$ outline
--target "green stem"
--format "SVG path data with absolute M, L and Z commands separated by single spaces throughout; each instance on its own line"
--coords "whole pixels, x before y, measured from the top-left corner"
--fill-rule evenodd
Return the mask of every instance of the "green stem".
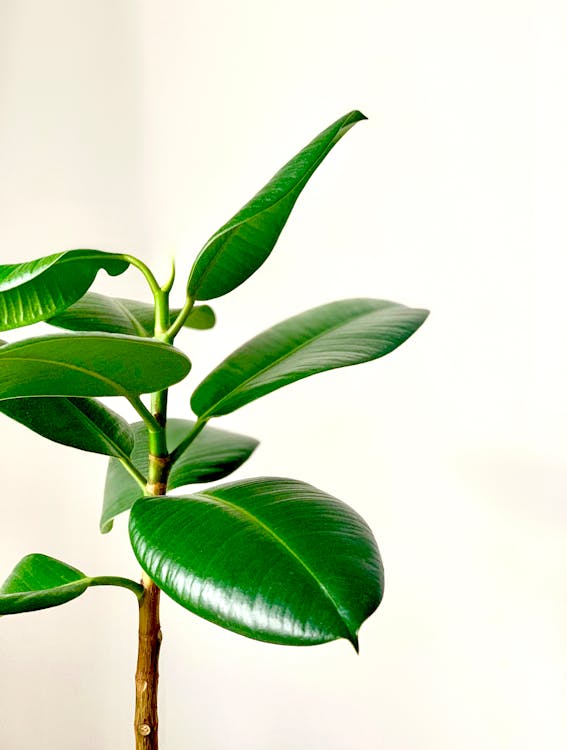
M 109 576 L 98 576 L 90 579 L 89 586 L 116 586 L 128 589 L 132 591 L 136 596 L 140 600 L 144 593 L 144 589 L 142 585 L 130 579 L 121 577 Z
M 139 396 L 128 394 L 127 397 L 131 404 L 140 416 L 148 428 L 150 436 L 152 432 L 158 432 L 162 430 L 162 427 L 158 421 L 142 402 Z
M 140 270 L 148 282 L 149 285 L 154 296 L 161 291 L 160 287 L 153 273 L 143 261 L 129 254 L 118 254 L 117 256 L 130 264 Z
M 175 279 L 176 271 L 174 258 L 172 256 L 171 261 L 171 269 L 169 278 L 161 288 L 164 293 L 169 294 L 173 286 Z
M 156 432 L 149 432 L 148 434 L 150 461 L 148 481 L 151 484 L 154 480 L 151 473 L 152 468 L 151 457 L 162 459 L 168 458 L 166 434 L 165 429 Z
M 169 325 L 169 292 L 161 289 L 154 293 L 155 309 L 155 320 L 154 337 L 159 340 L 165 341 L 166 343 L 170 343 L 167 337 L 167 333 Z
M 199 417 L 192 430 L 189 433 L 170 454 L 170 460 L 172 465 L 174 464 L 190 445 L 200 433 L 206 425 L 209 419 L 205 419 L 201 420 Z
M 147 483 L 147 478 L 140 472 L 138 470 L 130 460 L 120 456 L 119 460 L 123 466 L 137 483 L 141 489 L 145 491 Z
M 175 337 L 180 331 L 193 308 L 195 300 L 192 297 L 188 296 L 184 305 L 173 324 L 167 329 L 166 335 L 169 341 L 173 341 Z
M 160 427 L 161 437 L 159 435 L 153 438 L 154 443 L 150 433 L 150 453 L 160 456 L 167 456 L 167 447 L 165 439 L 165 429 L 167 414 L 167 405 L 168 391 L 167 389 L 157 392 L 151 394 L 151 411 L 152 415 Z M 172 343 L 167 333 L 169 322 L 169 292 L 167 284 L 164 289 L 161 289 L 158 293 L 154 295 L 155 305 L 155 314 L 154 337 L 168 344 Z

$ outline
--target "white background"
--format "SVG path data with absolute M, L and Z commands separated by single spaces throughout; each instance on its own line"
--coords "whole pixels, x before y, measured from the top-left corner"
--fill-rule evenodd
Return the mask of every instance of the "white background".
M 359 658 L 345 641 L 306 650 L 263 645 L 224 631 L 164 600 L 160 706 L 163 750 L 292 750 L 487 750 L 561 749 L 567 743 L 567 625 L 565 527 L 567 521 L 565 271 L 567 16 L 564 3 L 434 0 L 267 1 L 0 0 L 0 262 L 9 264 L 76 247 L 133 251 L 165 277 L 172 252 L 182 280 L 201 244 L 314 135 L 350 109 L 359 108 L 371 118 L 347 134 L 308 184 L 272 256 L 255 276 L 230 296 L 217 300 L 218 328 L 179 337 L 194 362 L 193 381 L 176 389 L 171 414 L 189 417 L 190 388 L 232 349 L 273 322 L 317 304 L 348 296 L 374 296 L 432 309 L 430 319 L 406 345 L 382 361 L 309 379 L 246 407 L 216 424 L 257 436 L 263 444 L 234 478 L 268 474 L 302 478 L 349 502 L 368 520 L 378 539 L 387 570 L 384 605 L 362 628 Z M 3 750 L 111 750 L 131 747 L 136 605 L 124 590 L 95 589 L 68 606 L 0 621 L 0 745 Z M 28 552 L 48 553 L 93 574 L 139 575 L 122 518 L 105 538 L 97 530 L 106 459 L 56 446 L 2 417 L 1 578 Z M 117 280 L 98 279 L 95 289 L 133 297 L 147 294 L 135 271 Z M 47 331 L 42 325 L 9 337 Z

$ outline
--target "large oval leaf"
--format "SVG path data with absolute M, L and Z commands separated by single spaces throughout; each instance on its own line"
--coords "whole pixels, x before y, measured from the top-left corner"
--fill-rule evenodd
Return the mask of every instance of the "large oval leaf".
M 121 416 L 102 404 L 92 399 L 84 398 L 49 397 L 36 397 L 0 400 L 0 412 L 17 421 L 41 435 L 55 442 L 90 452 L 124 458 L 129 456 L 133 448 L 134 436 L 129 424 Z
M 42 609 L 61 605 L 81 595 L 89 586 L 91 579 L 87 577 L 80 571 L 53 558 L 40 554 L 31 554 L 21 560 L 4 583 L 0 588 L 0 615 L 14 614 Z
M 323 305 L 288 319 L 250 340 L 221 363 L 196 389 L 190 401 L 194 412 L 202 418 L 224 415 L 280 387 L 320 372 L 373 360 L 391 352 L 415 332 L 427 317 L 427 310 L 409 308 L 393 302 L 369 299 L 350 299 Z
M 0 266 L 0 330 L 7 330 L 44 320 L 63 310 L 84 295 L 93 282 L 99 270 L 104 268 L 110 275 L 117 275 L 125 271 L 130 264 L 119 256 L 96 250 L 81 249 L 62 252 L 48 256 L 30 262 Z
M 254 438 L 207 426 L 183 453 L 172 467 L 168 482 L 168 488 L 172 489 L 190 484 L 210 482 L 224 478 L 241 466 L 250 456 L 259 443 Z M 100 526 L 102 533 L 106 533 L 112 529 L 112 518 L 129 509 L 140 496 L 140 488 L 118 460 L 110 460 L 108 468 Z M 132 463 L 143 475 L 147 477 L 149 452 L 147 431 L 142 421 L 132 425 L 134 436 L 134 446 L 131 456 Z M 174 450 L 192 430 L 195 424 L 192 420 L 167 419 L 167 439 L 170 452 Z
M 361 112 L 353 111 L 338 120 L 320 134 L 290 161 L 233 217 L 208 240 L 195 261 L 188 283 L 188 292 L 194 299 L 207 300 L 222 296 L 241 284 L 259 268 L 270 254 L 284 226 L 299 195 L 314 172 L 333 147 L 355 123 L 366 118 Z
M 357 635 L 360 625 L 379 606 L 383 591 L 383 570 L 377 546 L 370 530 L 362 518 L 344 503 L 305 483 L 286 479 L 265 478 L 248 480 L 214 488 L 181 498 L 141 498 L 133 507 L 130 518 L 130 537 L 135 554 L 144 570 L 173 599 L 191 611 L 221 626 L 258 640 L 294 645 L 311 645 L 345 637 L 357 647 Z
M 133 300 L 113 297 L 89 292 L 65 310 L 47 321 L 50 325 L 74 331 L 98 331 L 152 337 L 154 330 L 154 309 L 153 305 Z M 205 330 L 212 328 L 215 323 L 215 316 L 213 311 L 207 304 L 193 308 L 184 324 L 186 327 Z M 170 315 L 171 323 L 177 316 L 181 309 L 172 309 Z
M 162 390 L 184 378 L 190 370 L 190 362 L 184 354 L 171 346 L 153 340 L 109 334 L 68 334 L 33 338 L 0 347 L 0 399 L 36 396 L 125 396 Z

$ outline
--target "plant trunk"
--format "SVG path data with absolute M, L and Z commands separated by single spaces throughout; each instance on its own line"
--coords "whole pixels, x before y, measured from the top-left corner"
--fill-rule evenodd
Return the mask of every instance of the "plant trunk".
M 158 669 L 159 654 L 162 637 L 159 618 L 159 608 L 160 590 L 144 573 L 142 582 L 144 587 L 144 595 L 140 601 L 139 612 L 139 627 L 137 668 L 135 677 L 136 699 L 134 726 L 136 741 L 136 750 L 158 750 L 158 716 L 157 699 L 159 674 Z
M 159 610 L 160 598 L 160 588 L 143 572 L 142 583 L 145 590 L 139 605 L 139 626 L 137 667 L 135 679 L 136 695 L 134 726 L 136 742 L 136 750 L 158 750 L 159 745 L 158 730 L 158 687 L 159 673 L 158 669 L 159 655 L 162 639 Z M 149 472 L 147 490 L 155 497 L 166 493 L 170 462 L 165 443 L 165 434 L 163 432 L 149 456 Z M 159 416 L 164 413 L 158 411 Z

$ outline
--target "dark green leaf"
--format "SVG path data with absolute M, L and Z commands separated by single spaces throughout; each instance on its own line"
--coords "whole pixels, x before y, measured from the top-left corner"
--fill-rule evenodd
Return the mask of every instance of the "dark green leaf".
M 32 554 L 23 558 L 14 569 L 8 578 L 0 588 L 0 615 L 14 614 L 52 607 L 63 604 L 81 595 L 88 587 L 91 580 L 78 570 L 55 559 L 41 554 Z
M 90 586 L 111 586 L 125 588 L 131 591 L 139 598 L 143 595 L 143 586 L 130 579 L 116 576 L 88 577 L 80 571 L 53 558 L 40 554 L 31 554 L 21 560 L 0 588 L 0 615 L 15 614 L 49 608 L 63 604 L 79 596 Z
M 247 460 L 258 445 L 258 441 L 250 437 L 207 426 L 175 463 L 169 475 L 168 488 L 172 489 L 190 484 L 207 482 L 222 479 L 237 469 Z M 112 518 L 129 509 L 141 495 L 139 487 L 118 460 L 110 460 L 105 488 L 103 509 L 100 524 L 101 532 L 106 533 L 112 529 Z M 148 442 L 147 431 L 142 422 L 133 424 L 134 444 L 131 459 L 137 469 L 146 477 L 148 470 Z M 173 451 L 195 426 L 193 421 L 177 419 L 168 419 L 167 428 L 168 450 Z
M 87 451 L 111 456 L 128 457 L 132 451 L 134 438 L 130 426 L 123 418 L 107 407 L 97 401 L 86 398 L 43 397 L 0 400 L 0 411 L 29 428 L 52 441 Z
M 184 354 L 170 346 L 153 340 L 109 334 L 65 334 L 28 339 L 0 347 L 0 399 L 40 396 L 111 396 L 147 393 L 164 389 L 184 378 L 190 370 L 190 362 Z
M 248 403 L 287 384 L 320 372 L 373 360 L 389 353 L 400 345 L 419 328 L 427 316 L 427 311 L 409 308 L 392 302 L 369 299 L 352 299 L 335 302 L 315 308 L 288 319 L 250 340 L 221 363 L 195 390 L 191 402 L 194 411 L 201 419 L 227 414 Z
M 25 263 L 0 266 L 0 330 L 7 330 L 44 320 L 63 310 L 84 295 L 93 282 L 99 270 L 104 269 L 111 275 L 117 275 L 125 271 L 129 264 L 118 256 L 96 250 L 81 249 L 62 252 Z
M 333 147 L 355 123 L 366 118 L 359 111 L 353 111 L 338 120 L 320 134 L 280 170 L 261 191 L 254 196 L 244 207 L 211 237 L 202 249 L 193 266 L 188 283 L 188 292 L 194 299 L 207 300 L 222 296 L 240 285 L 260 267 L 270 254 L 284 226 L 299 195 L 314 172 Z
M 49 319 L 48 323 L 57 327 L 75 331 L 100 331 L 149 337 L 153 336 L 154 326 L 154 309 L 153 305 L 128 299 L 117 298 L 89 292 L 74 304 L 56 316 Z M 208 306 L 204 305 L 193 308 L 184 325 L 191 328 L 202 329 L 212 328 L 216 322 L 213 310 Z M 171 322 L 176 318 L 180 310 L 175 308 L 170 314 Z
M 181 498 L 141 498 L 133 507 L 130 518 L 130 537 L 135 554 L 144 570 L 173 599 L 191 611 L 217 624 L 255 639 L 290 645 L 311 645 L 345 637 L 357 647 L 358 628 L 380 603 L 383 591 L 383 570 L 377 546 L 370 530 L 361 517 L 347 505 L 308 484 L 288 479 L 263 478 L 248 480 L 214 488 Z

